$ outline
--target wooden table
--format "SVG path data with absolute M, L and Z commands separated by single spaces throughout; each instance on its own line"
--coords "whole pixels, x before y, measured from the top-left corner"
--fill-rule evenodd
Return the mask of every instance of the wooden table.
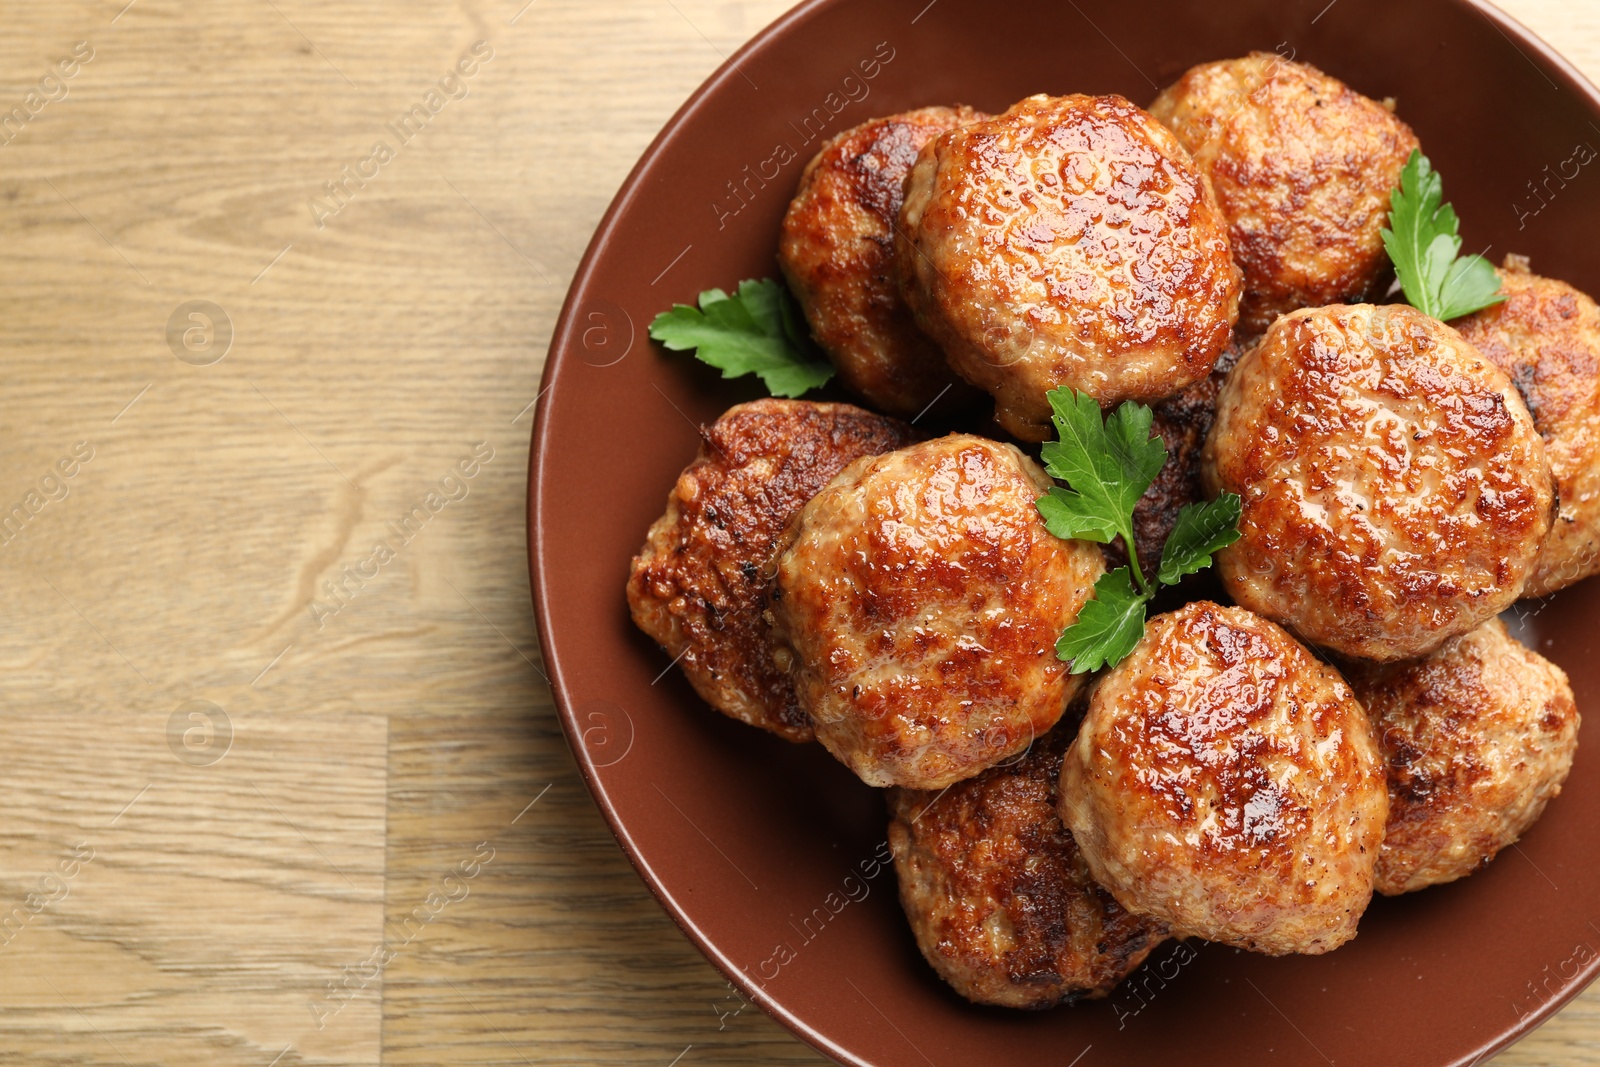
M 0 1063 L 213 1065 L 821 1062 L 732 990 L 677 932 L 626 863 L 580 783 L 542 680 L 524 562 L 523 508 L 530 412 L 545 348 L 567 281 L 610 196 L 655 131 L 718 61 L 787 6 L 780 0 L 463 0 L 457 5 L 250 0 L 6 1 L 0 37 L 0 113 L 26 109 L 0 130 L 0 338 L 7 360 L 0 400 L 0 511 L 24 507 L 0 543 Z M 1600 988 L 1496 1063 L 1600 1065 Z M 1600 10 L 1585 0 L 1508 0 L 1509 8 L 1600 76 Z

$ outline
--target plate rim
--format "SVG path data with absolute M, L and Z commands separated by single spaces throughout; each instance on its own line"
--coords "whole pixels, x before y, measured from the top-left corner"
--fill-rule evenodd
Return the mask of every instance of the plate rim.
M 740 64 L 800 23 L 849 0 L 803 0 L 754 33 L 695 87 L 652 139 L 628 171 L 600 219 L 572 275 L 545 354 L 531 428 L 526 497 L 526 538 L 530 585 L 541 659 L 562 730 L 589 794 L 637 875 L 680 931 L 721 974 L 788 1031 L 818 1051 L 849 1067 L 877 1067 L 827 1038 L 752 981 L 681 908 L 632 837 L 598 776 L 577 722 L 561 665 L 550 651 L 552 609 L 541 580 L 546 561 L 541 531 L 546 520 L 541 495 L 548 455 L 547 410 L 554 402 L 554 387 L 575 344 L 579 306 L 591 286 L 596 264 L 617 238 L 618 219 L 639 193 L 639 177 L 668 143 L 676 139 L 711 94 L 740 72 Z M 1557 49 L 1516 18 L 1487 0 L 1444 0 L 1485 19 L 1541 74 L 1558 82 L 1561 89 L 1576 95 L 1600 118 L 1600 89 Z M 1600 976 L 1600 959 L 1598 955 L 1561 991 L 1467 1055 L 1444 1067 L 1475 1067 L 1542 1027 Z

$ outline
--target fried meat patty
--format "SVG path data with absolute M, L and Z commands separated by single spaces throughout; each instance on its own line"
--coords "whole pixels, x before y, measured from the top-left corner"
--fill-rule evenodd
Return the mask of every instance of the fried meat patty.
M 633 561 L 626 593 L 634 621 L 673 657 L 702 698 L 724 714 L 796 742 L 812 739 L 811 723 L 797 702 L 788 676 L 773 663 L 763 609 L 774 571 L 779 537 L 809 499 L 852 460 L 902 447 L 918 438 L 905 424 L 844 404 L 769 399 L 738 405 L 702 431 L 701 453 L 679 478 L 668 499 L 666 512 L 649 530 L 646 543 Z
M 1381 760 L 1370 723 L 1346 683 L 1275 624 L 1238 608 L 1197 601 L 1151 620 L 1140 644 L 1098 683 L 1076 740 L 1064 759 L 1059 807 L 1094 876 L 1127 909 L 1168 925 L 1175 936 L 1194 936 L 1268 954 L 1325 953 L 1351 939 L 1372 894 L 1374 871 L 1388 805 Z
M 1121 96 L 1026 98 L 998 117 L 951 130 L 926 144 L 908 180 L 895 246 L 903 293 L 922 328 L 942 345 L 951 364 L 965 379 L 995 395 L 999 424 L 1022 440 L 1045 440 L 1050 433 L 1048 390 L 1068 385 L 1095 396 L 1106 408 L 1126 399 L 1149 401 L 1172 395 L 1208 375 L 1237 317 L 1240 277 L 1229 250 L 1226 226 L 1209 186 L 1170 131 Z
M 963 996 L 976 1003 L 1034 1009 L 1103 996 L 1135 968 L 1166 936 L 1160 924 L 1130 914 L 1092 879 L 1072 837 L 1056 813 L 1057 785 L 1063 752 L 1074 734 L 1066 721 L 1041 739 L 1023 756 L 942 791 L 891 789 L 889 838 L 899 879 L 901 901 L 922 953 L 934 969 Z
M 1014 447 L 973 436 L 955 434 L 853 463 L 807 504 L 792 527 L 779 557 L 770 610 L 778 664 L 792 669 L 799 702 L 812 719 L 817 739 L 869 785 L 937 789 L 973 775 L 1022 750 L 1056 723 L 1083 681 L 1055 656 L 1056 641 L 1090 595 L 1104 564 L 1098 545 L 1055 538 L 1046 528 L 1034 502 L 1053 485 L 1041 469 Z
M 1400 664 L 1357 666 L 1347 671 L 1348 680 L 1373 722 L 1388 766 L 1389 821 L 1377 863 L 1376 889 L 1392 896 L 1465 877 L 1489 862 L 1500 850 L 1515 842 L 1541 815 L 1548 801 L 1559 793 L 1573 761 L 1580 720 L 1567 676 L 1560 668 L 1517 642 L 1498 618 L 1442 646 L 1426 657 Z
M 1509 256 L 1500 273 L 1507 301 L 1455 322 L 1462 335 L 1508 374 L 1524 398 L 1545 445 L 1560 499 L 1558 514 L 1525 589 L 1526 596 L 1544 596 L 1600 571 L 1600 309 L 1593 299 L 1569 285 L 1531 273 L 1526 260 Z
M 877 408 L 891 414 L 915 416 L 953 386 L 958 397 L 973 393 L 949 368 L 939 347 L 918 329 L 899 292 L 894 265 L 894 232 L 903 198 L 904 181 L 923 146 L 937 134 L 988 116 L 967 107 L 929 107 L 868 121 L 830 139 L 807 166 L 783 223 L 779 249 L 779 264 L 798 299 L 815 338 L 837 368 L 845 385 Z
M 1280 318 L 1228 376 L 1202 457 L 1206 492 L 1232 491 L 1243 497 L 1242 537 L 1217 556 L 1226 591 L 1241 605 L 1285 625 L 1305 640 L 1351 656 L 1387 661 L 1421 655 L 1492 618 L 1519 597 L 1550 525 L 1554 494 L 1544 448 L 1527 409 L 1506 375 L 1451 328 L 1409 307 L 1360 305 L 1301 310 Z
M 1394 186 L 1419 139 L 1389 106 L 1373 101 L 1311 66 L 1257 51 L 1244 58 L 1198 65 L 1160 95 L 1150 111 L 1173 131 L 1211 183 L 1227 222 L 1233 254 L 1245 276 L 1239 323 L 1246 331 L 1261 332 L 1279 315 L 1298 309 L 1374 298 L 1388 275 L 1389 261 L 1381 239 Z

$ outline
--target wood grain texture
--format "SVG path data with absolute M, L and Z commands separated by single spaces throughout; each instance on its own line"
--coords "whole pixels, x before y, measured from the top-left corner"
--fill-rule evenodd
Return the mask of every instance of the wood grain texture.
M 176 0 L 2 0 L 0 114 L 22 104 L 50 66 L 87 40 L 94 54 L 0 151 L 0 335 L 8 365 L 0 400 L 0 507 L 35 496 L 38 508 L 0 550 L 0 1059 L 21 1064 L 657 1064 L 822 1062 L 734 992 L 679 934 L 632 872 L 581 785 L 542 678 L 524 565 L 523 502 L 530 404 L 563 291 L 608 200 L 658 127 L 723 57 L 785 8 L 783 0 L 461 0 L 459 4 Z M 1600 989 L 1495 1062 L 1600 1065 Z M 1600 8 L 1573 0 L 1508 0 L 1508 9 L 1600 76 Z M 467 56 L 464 90 L 404 144 L 386 130 Z M 182 304 L 215 303 L 232 325 L 231 343 L 197 333 Z M 345 178 L 381 139 L 394 150 L 359 186 Z

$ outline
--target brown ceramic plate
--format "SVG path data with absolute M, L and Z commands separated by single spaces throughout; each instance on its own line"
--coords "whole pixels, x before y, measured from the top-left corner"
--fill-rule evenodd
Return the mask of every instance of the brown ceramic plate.
M 1475 1063 L 1538 1025 L 1593 977 L 1600 962 L 1599 774 L 1585 746 L 1562 795 L 1524 841 L 1468 880 L 1399 899 L 1374 901 L 1354 942 L 1326 957 L 1265 958 L 1209 945 L 1165 947 L 1110 1000 L 1035 1014 L 972 1007 L 951 993 L 920 958 L 897 905 L 894 872 L 884 866 L 884 802 L 817 746 L 792 746 L 714 714 L 629 620 L 623 593 L 630 558 L 698 444 L 696 427 L 759 389 L 654 346 L 643 332 L 654 314 L 707 288 L 773 275 L 779 220 L 818 135 L 914 105 L 964 102 L 996 113 L 1028 93 L 1117 92 L 1145 104 L 1190 65 L 1256 50 L 1290 50 L 1374 97 L 1394 96 L 1444 176 L 1471 249 L 1531 254 L 1535 270 L 1600 293 L 1600 174 L 1578 170 L 1600 142 L 1600 95 L 1545 45 L 1489 6 L 1467 0 L 1128 0 L 1092 5 L 1086 0 L 815 0 L 761 33 L 693 96 L 645 154 L 605 217 L 576 276 L 550 350 L 534 437 L 529 502 L 531 568 L 541 640 L 565 727 L 592 793 L 643 879 L 698 947 L 762 1006 L 804 1039 L 845 1063 L 881 1065 L 1048 1064 L 1215 1064 L 1464 1065 Z M 1591 581 L 1530 610 L 1521 633 L 1570 672 L 1582 709 L 1600 708 L 1600 589 Z

